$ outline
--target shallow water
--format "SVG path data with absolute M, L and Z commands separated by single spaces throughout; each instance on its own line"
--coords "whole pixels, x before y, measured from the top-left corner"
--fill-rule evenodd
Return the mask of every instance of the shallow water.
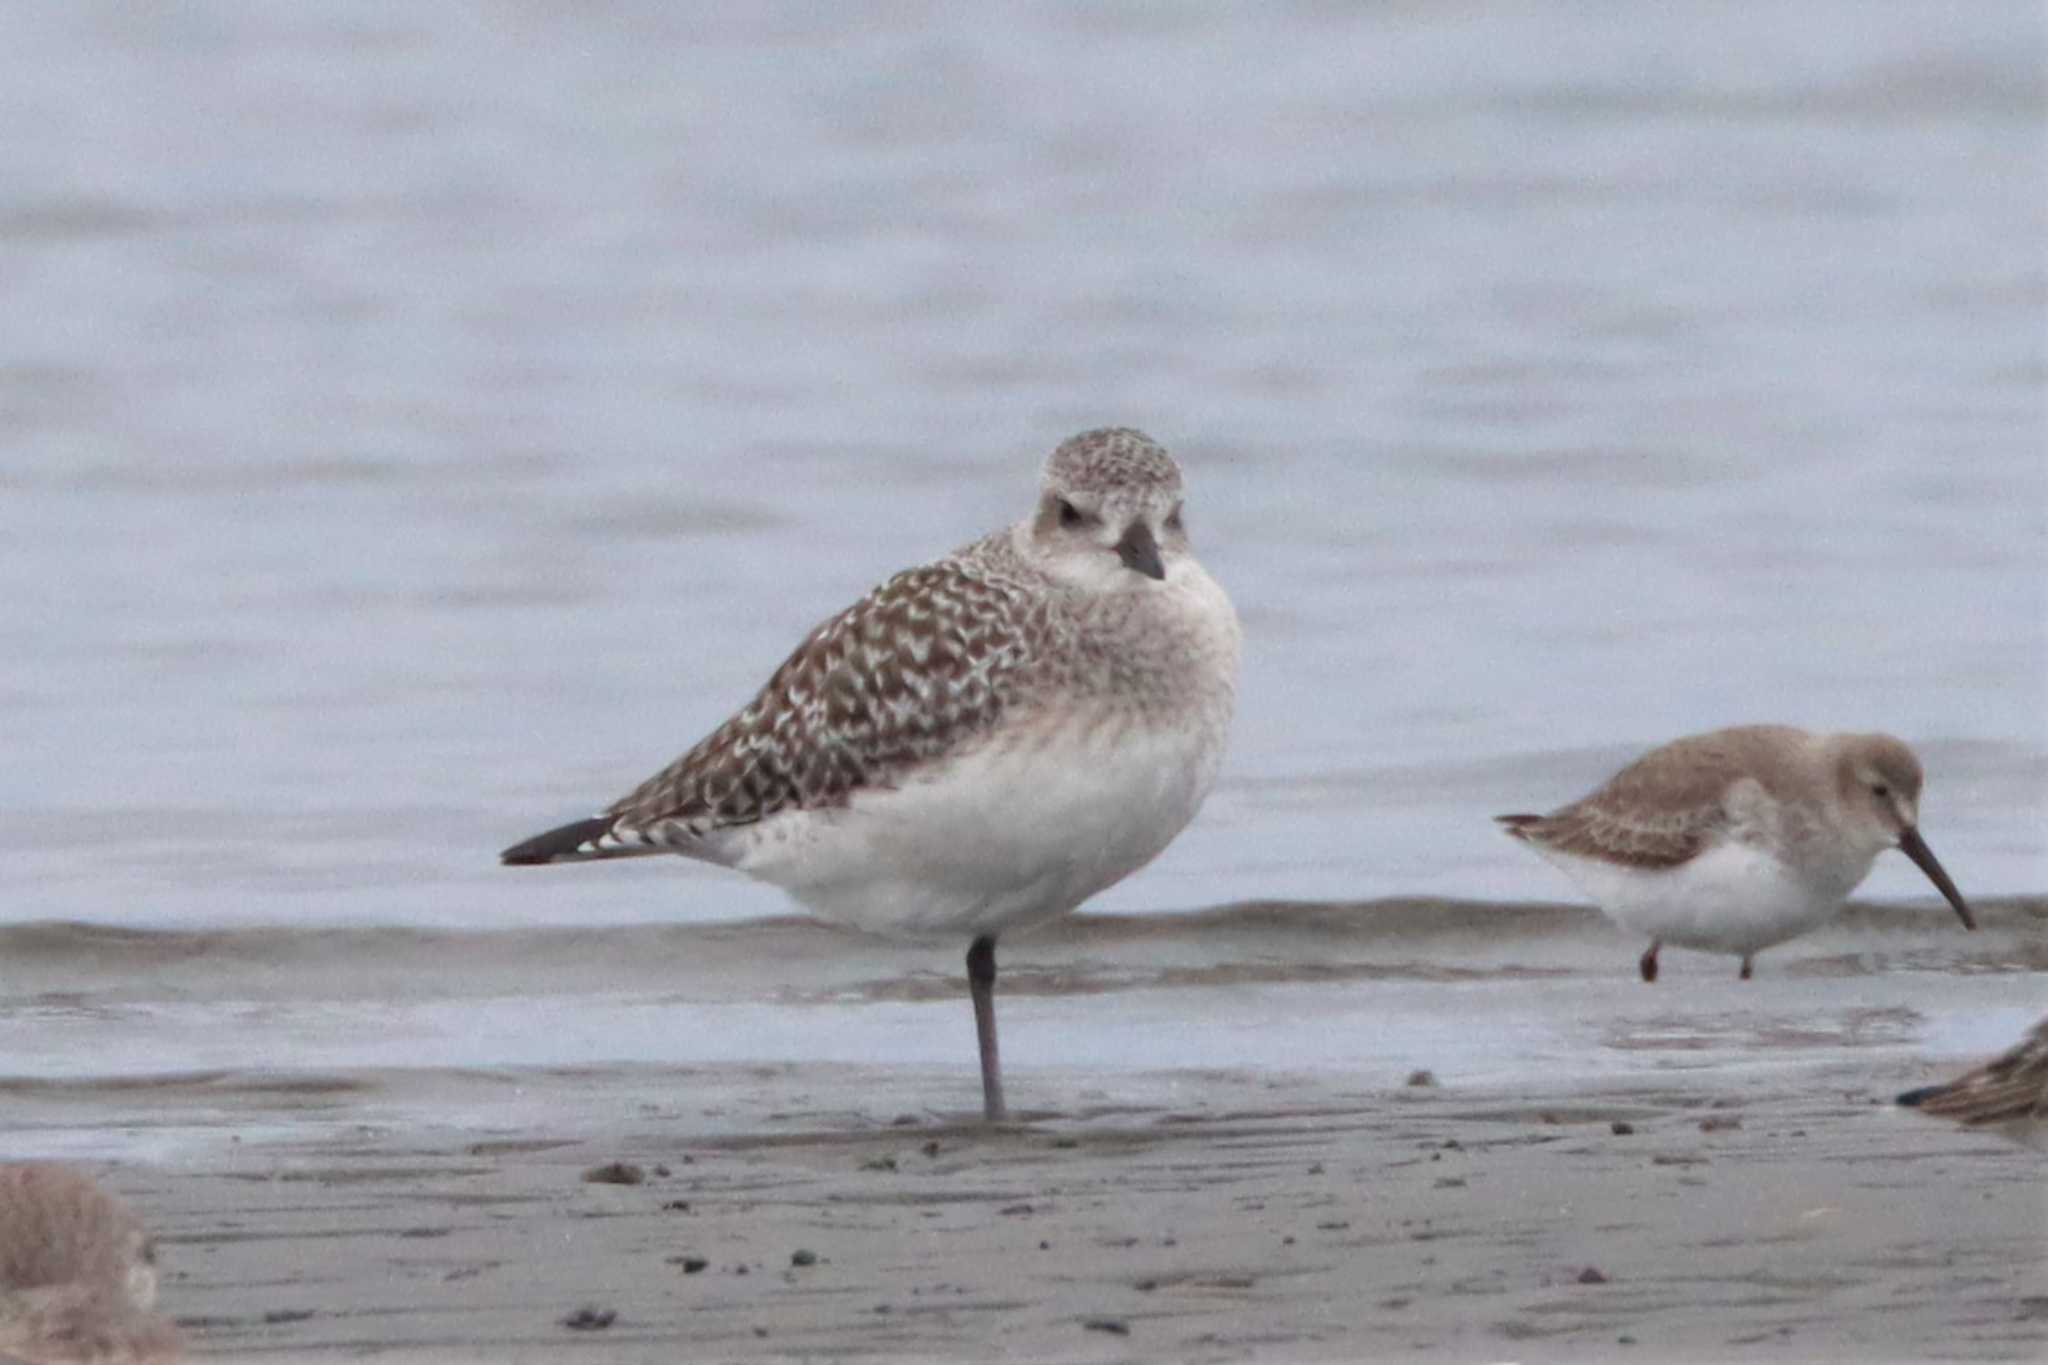
M 1965 891 L 1980 898 L 2048 887 L 2048 466 L 2042 19 L 2035 5 L 1817 4 L 1763 12 L 1693 2 L 1600 24 L 1501 7 L 1184 6 L 820 9 L 438 7 L 339 1 L 277 9 L 204 3 L 146 17 L 113 3 L 37 7 L 12 17 L 0 57 L 0 266 L 1 600 L 0 914 L 159 926 L 393 924 L 447 929 L 728 919 L 784 912 L 778 893 L 681 861 L 520 874 L 495 867 L 498 847 L 617 795 L 726 715 L 808 626 L 887 573 L 1018 515 L 1045 450 L 1084 425 L 1139 423 L 1184 458 L 1199 548 L 1240 605 L 1249 635 L 1241 714 L 1223 783 L 1193 830 L 1100 907 L 1141 913 L 1259 898 L 1548 900 L 1570 889 L 1490 826 L 1491 812 L 1561 803 L 1655 740 L 1753 718 L 1902 733 L 1927 759 L 1926 832 Z M 312 1062 L 358 1060 L 362 1013 L 254 1004 L 226 1042 L 204 993 L 119 1035 L 12 1015 L 9 1069 L 244 1064 L 256 1037 Z M 452 1062 L 526 1055 L 520 1010 L 463 1031 L 424 1000 L 387 1037 Z M 556 1032 L 562 1056 L 674 1027 L 654 1012 Z M 808 1010 L 771 995 L 745 1036 L 821 1039 Z M 1863 894 L 1930 903 L 1913 868 L 1885 857 Z M 911 1002 L 888 1047 L 918 1049 L 925 1006 Z M 1291 985 L 1263 983 L 1262 1018 L 1289 1017 Z M 1020 1049 L 1039 1036 L 1030 997 L 1014 1005 Z M 929 1055 L 955 1059 L 950 1020 Z
M 1335 1076 L 1368 1092 L 1397 1087 L 1419 1067 L 1446 1085 L 1527 1094 L 1620 1082 L 1737 1088 L 1861 1056 L 1872 1069 L 1910 1059 L 1977 1059 L 2002 1050 L 2038 1017 L 2048 957 L 2048 902 L 1983 902 L 1981 931 L 1967 935 L 1934 908 L 1855 905 L 1834 925 L 1762 955 L 1756 981 L 1736 980 L 1733 959 L 1671 951 L 1655 987 L 1635 979 L 1636 944 L 1583 907 L 1404 901 L 1351 905 L 1253 905 L 1190 915 L 1087 916 L 1056 923 L 1006 944 L 999 993 L 1005 1064 L 1013 1101 L 1028 1111 L 1093 1080 L 1107 1096 L 1171 1096 L 1210 1073 Z M 881 1065 L 869 1102 L 965 1113 L 978 1101 L 972 1026 L 956 952 L 908 950 L 799 918 L 741 923 L 479 932 L 401 929 L 140 931 L 43 924 L 0 932 L 13 989 L 0 996 L 0 1047 L 17 1101 L 119 1099 L 139 1084 L 162 1087 L 147 1142 L 164 1150 L 217 1143 L 254 1086 L 310 1126 L 419 1121 L 458 1129 L 500 1127 L 524 1087 L 559 1097 L 563 1070 L 695 1105 L 706 1068 Z M 7 1141 L 24 1150 L 109 1154 L 145 1135 L 45 1130 L 24 1110 Z M 800 1105 L 808 1083 L 793 1074 L 785 1102 Z

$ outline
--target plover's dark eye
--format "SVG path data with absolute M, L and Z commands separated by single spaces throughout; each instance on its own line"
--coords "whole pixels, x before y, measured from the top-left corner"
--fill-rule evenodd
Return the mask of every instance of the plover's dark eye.
M 1890 790 L 1886 784 L 1878 783 L 1871 788 L 1872 794 L 1881 799 L 1889 798 Z
M 1073 528 L 1084 524 L 1088 519 L 1084 513 L 1072 503 L 1064 499 L 1059 499 L 1060 524 L 1064 527 Z
M 1182 504 L 1176 504 L 1164 522 L 1165 527 L 1170 530 L 1177 531 L 1183 529 Z

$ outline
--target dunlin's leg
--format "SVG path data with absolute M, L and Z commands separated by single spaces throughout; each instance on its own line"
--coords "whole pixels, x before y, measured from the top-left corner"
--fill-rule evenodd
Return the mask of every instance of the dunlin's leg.
M 966 956 L 966 964 L 976 1021 L 984 1095 L 984 1113 L 987 1121 L 1001 1121 L 1006 1115 L 1001 1083 L 993 994 L 996 973 L 994 936 L 982 936 L 974 940 Z
M 1746 954 L 1742 957 L 1739 979 L 1746 981 L 1752 979 L 1753 972 L 1752 955 Z
M 1659 967 L 1658 958 L 1660 943 L 1654 939 L 1647 951 L 1642 955 L 1639 965 L 1642 978 L 1645 982 L 1653 982 L 1657 980 Z

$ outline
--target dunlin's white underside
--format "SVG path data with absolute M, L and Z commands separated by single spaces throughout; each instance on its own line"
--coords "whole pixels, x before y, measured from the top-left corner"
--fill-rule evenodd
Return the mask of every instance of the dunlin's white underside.
M 1574 880 L 1617 924 L 1652 939 L 1640 965 L 1645 980 L 1656 980 L 1659 947 L 1664 944 L 1740 955 L 1745 978 L 1755 953 L 1809 931 L 1832 916 L 1886 848 L 1899 848 L 1921 866 L 1969 929 L 1971 912 L 1916 830 L 1922 774 L 1917 758 L 1899 739 L 1877 734 L 1822 735 L 1784 726 L 1745 726 L 1686 737 L 1647 753 L 1592 793 L 1547 815 L 1498 816 L 1500 823 Z
M 1635 933 L 1676 946 L 1747 956 L 1815 929 L 1834 915 L 1872 861 L 1864 857 L 1861 867 L 1816 877 L 1789 866 L 1765 846 L 1728 840 L 1714 845 L 1676 868 L 1650 870 L 1570 854 L 1538 845 L 1535 851 L 1567 874 L 1616 924 Z

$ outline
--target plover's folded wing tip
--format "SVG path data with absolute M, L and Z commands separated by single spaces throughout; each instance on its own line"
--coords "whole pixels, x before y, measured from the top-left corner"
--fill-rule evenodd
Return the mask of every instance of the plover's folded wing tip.
M 504 865 L 542 865 L 561 862 L 574 862 L 662 851 L 636 836 L 636 831 L 621 828 L 616 815 L 605 814 L 565 824 L 532 837 L 502 851 L 499 858 Z

